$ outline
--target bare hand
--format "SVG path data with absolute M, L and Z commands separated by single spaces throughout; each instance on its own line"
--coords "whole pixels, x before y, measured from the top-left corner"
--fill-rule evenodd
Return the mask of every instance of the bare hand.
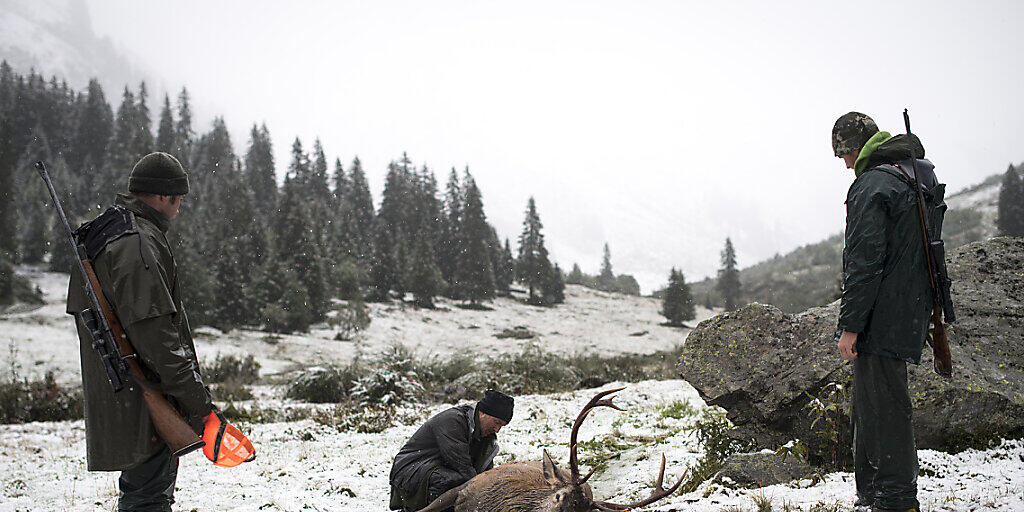
M 844 331 L 841 336 L 838 342 L 838 347 L 840 354 L 844 360 L 850 361 L 856 358 L 858 354 L 856 349 L 857 333 L 855 333 Z

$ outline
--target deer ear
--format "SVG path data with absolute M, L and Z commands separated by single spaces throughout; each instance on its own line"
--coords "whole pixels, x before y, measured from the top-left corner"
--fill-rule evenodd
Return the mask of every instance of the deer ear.
M 542 466 L 544 479 L 553 487 L 564 485 L 564 482 L 560 473 L 552 460 L 546 450 L 544 450 Z

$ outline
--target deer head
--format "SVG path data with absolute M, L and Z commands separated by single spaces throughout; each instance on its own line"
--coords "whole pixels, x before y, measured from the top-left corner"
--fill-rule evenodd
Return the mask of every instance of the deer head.
M 626 388 L 618 388 L 601 392 L 594 396 L 584 407 L 579 414 L 573 425 L 570 436 L 570 488 L 583 490 L 585 495 L 592 496 L 590 489 L 586 482 L 597 470 L 596 466 L 585 476 L 581 478 L 578 466 L 577 439 L 579 428 L 590 413 L 599 407 L 607 407 L 621 411 L 625 410 L 613 403 L 614 394 Z M 630 504 L 619 504 L 602 501 L 596 501 L 592 499 L 580 502 L 581 506 L 577 508 L 565 508 L 559 510 L 584 512 L 597 511 L 623 511 L 630 510 L 651 504 L 670 495 L 680 487 L 686 476 L 685 472 L 676 483 L 667 489 L 663 489 L 663 482 L 666 465 L 666 458 L 662 453 L 662 462 L 654 489 L 648 498 Z M 551 461 L 545 452 L 545 462 Z M 574 497 L 577 493 L 571 493 Z

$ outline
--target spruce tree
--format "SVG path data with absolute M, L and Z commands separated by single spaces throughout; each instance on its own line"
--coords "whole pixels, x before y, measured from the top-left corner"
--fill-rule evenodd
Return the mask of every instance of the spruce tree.
M 504 247 L 500 249 L 500 264 L 496 266 L 494 270 L 496 291 L 499 296 L 509 296 L 511 293 L 511 286 L 515 277 L 515 260 L 511 250 L 508 238 L 505 238 Z
M 735 251 L 731 239 L 727 237 L 724 249 L 721 254 L 721 262 L 722 266 L 718 273 L 718 279 L 717 288 L 723 298 L 724 308 L 728 311 L 733 311 L 738 307 L 741 289 Z
M 70 161 L 76 163 L 81 170 L 82 186 L 77 195 L 81 200 L 76 202 L 76 214 L 90 218 L 99 212 L 100 206 L 109 201 L 108 192 L 103 186 L 103 169 L 106 149 L 114 131 L 114 123 L 113 112 L 106 100 L 102 88 L 94 78 L 89 83 L 86 95 L 76 119 L 72 141 Z
M 183 87 L 178 96 L 177 105 L 177 119 L 174 130 L 175 135 L 174 140 L 174 151 L 169 152 L 173 155 L 176 156 L 183 165 L 190 169 L 193 164 L 192 157 L 192 150 L 196 135 L 192 126 L 192 115 L 189 95 L 187 89 Z
M 15 89 L 15 79 L 13 71 L 4 59 L 0 64 L 0 183 L 13 183 L 16 175 L 14 169 L 17 155 L 13 154 L 14 128 L 13 110 Z M 10 271 L 0 270 L 0 279 L 9 287 L 5 290 L 0 288 L 0 301 L 10 297 L 13 292 L 13 253 L 15 249 L 16 231 L 15 212 L 15 195 L 12 186 L 0 187 L 0 267 Z
M 459 254 L 461 249 L 460 238 L 460 232 L 462 224 L 463 192 L 457 172 L 453 166 L 446 187 L 444 208 L 446 218 L 444 233 L 438 249 L 439 265 L 444 279 L 449 285 L 450 296 L 455 299 L 458 288 L 455 283 L 455 277 Z
M 598 288 L 603 291 L 617 291 L 616 281 L 612 269 L 610 250 L 608 243 L 604 243 L 602 262 L 600 272 L 597 279 Z
M 102 204 L 107 204 L 112 200 L 115 193 L 120 192 L 126 188 L 127 174 L 142 155 L 135 152 L 135 133 L 137 117 L 134 111 L 137 107 L 134 95 L 126 86 L 122 95 L 122 101 L 115 116 L 113 133 L 108 142 L 105 159 L 105 163 L 98 178 L 98 192 Z
M 682 322 L 694 319 L 696 315 L 694 301 L 689 286 L 685 281 L 683 273 L 672 268 L 670 273 L 668 286 L 665 291 L 663 299 L 662 314 L 667 318 L 670 325 L 677 326 L 682 325 Z
M 276 179 L 276 171 L 271 138 L 265 123 L 258 127 L 254 122 L 251 130 L 249 145 L 245 157 L 244 178 L 252 192 L 254 205 L 261 218 L 266 219 L 275 211 L 278 191 Z
M 420 307 L 433 308 L 433 298 L 439 294 L 444 284 L 440 271 L 436 264 L 436 258 L 426 237 L 415 237 L 412 255 L 410 259 L 408 275 L 405 280 L 407 291 L 413 293 L 416 305 Z
M 485 218 L 480 191 L 474 181 L 470 178 L 463 183 L 466 191 L 462 223 L 460 230 L 461 248 L 457 255 L 454 285 L 457 297 L 476 305 L 483 301 L 493 299 L 495 292 L 495 282 L 489 243 L 492 231 Z
M 152 125 L 150 113 L 147 103 L 148 95 L 144 81 L 139 86 L 139 93 L 137 97 L 137 103 L 133 111 L 133 135 L 131 145 L 131 149 L 134 154 L 139 155 L 134 159 L 136 161 L 145 155 L 154 151 L 154 139 L 152 133 Z
M 310 205 L 311 219 L 313 223 L 315 236 L 319 244 L 325 245 L 332 225 L 336 218 L 333 203 L 333 196 L 328 183 L 328 163 L 320 139 L 315 138 L 309 170 L 310 172 L 305 184 L 305 196 Z
M 161 111 L 157 135 L 155 150 L 175 154 L 175 140 L 174 123 L 169 96 L 165 94 L 165 100 Z
M 516 273 L 518 278 L 529 290 L 528 302 L 536 304 L 545 304 L 547 298 L 545 292 L 557 287 L 552 284 L 546 287 L 544 283 L 550 283 L 552 279 L 552 270 L 541 232 L 542 226 L 533 197 L 529 197 L 522 230 L 519 239 L 519 250 Z
M 581 269 L 577 263 L 574 263 L 572 268 L 570 272 L 566 278 L 566 283 L 569 284 L 582 285 L 584 282 L 584 276 Z
M 549 264 L 547 268 L 542 286 L 543 290 L 544 304 L 557 304 L 564 303 L 565 299 L 564 294 L 565 285 L 563 273 L 560 267 L 556 264 L 552 266 Z
M 373 202 L 369 187 L 359 159 L 355 156 L 350 168 L 347 181 L 349 185 L 349 194 L 344 206 L 344 225 L 349 229 L 348 237 L 351 241 L 352 255 L 358 263 L 365 267 L 373 258 L 375 230 L 375 216 Z
M 255 221 L 253 217 L 253 203 L 250 191 L 242 177 L 241 164 L 237 163 L 224 178 L 223 186 L 217 190 L 213 200 L 218 203 L 231 206 L 222 210 L 222 215 L 210 218 L 209 222 L 213 223 L 211 240 L 218 245 L 211 266 L 215 283 L 214 290 L 215 307 L 213 308 L 211 322 L 220 329 L 227 330 L 255 320 L 263 308 L 263 304 L 256 300 L 252 280 L 263 265 L 267 249 L 267 243 L 262 223 Z
M 370 280 L 373 290 L 370 295 L 370 299 L 376 301 L 388 301 L 389 293 L 395 286 L 397 281 L 397 268 L 393 238 L 393 234 L 385 228 L 383 220 L 377 218 L 376 239 L 374 245 L 374 253 L 370 269 Z
M 1024 180 L 1011 163 L 1004 175 L 999 192 L 997 210 L 997 226 L 1000 236 L 1024 236 Z
M 308 203 L 302 195 L 302 188 L 294 171 L 290 171 L 282 188 L 277 214 L 273 216 L 272 223 L 276 257 L 287 263 L 287 267 L 295 271 L 308 292 L 307 306 L 314 321 L 321 320 L 328 307 L 328 296 L 322 248 L 315 240 L 314 229 Z M 293 147 L 293 161 L 290 168 L 301 172 L 305 164 L 305 156 L 301 149 L 301 145 L 297 142 Z

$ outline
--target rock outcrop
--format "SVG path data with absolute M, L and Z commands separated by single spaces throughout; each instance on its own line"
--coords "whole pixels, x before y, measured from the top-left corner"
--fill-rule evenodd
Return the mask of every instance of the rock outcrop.
M 839 357 L 834 340 L 839 302 L 791 315 L 769 305 L 751 304 L 732 313 L 723 314 L 701 323 L 689 336 L 678 365 L 680 375 L 692 384 L 709 404 L 723 407 L 737 428 L 735 435 L 754 440 L 759 448 L 774 448 L 795 438 L 806 442 L 819 463 L 828 462 L 830 452 L 839 458 L 848 457 L 849 435 L 848 404 L 844 394 L 851 384 L 852 368 Z M 970 446 L 982 445 L 995 438 L 1024 436 L 1024 239 L 1003 237 L 965 245 L 951 252 L 948 258 L 957 322 L 948 326 L 955 375 L 949 381 L 934 374 L 929 346 L 920 365 L 909 365 L 910 392 L 914 403 L 914 423 L 918 447 L 955 451 Z M 815 408 L 807 406 L 825 390 L 835 390 L 835 414 L 813 426 Z

